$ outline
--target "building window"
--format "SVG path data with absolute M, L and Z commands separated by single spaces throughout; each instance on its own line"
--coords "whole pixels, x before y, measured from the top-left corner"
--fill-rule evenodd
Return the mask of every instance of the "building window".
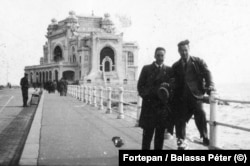
M 115 57 L 114 50 L 112 48 L 108 47 L 104 47 L 101 51 L 100 56 L 100 69 L 102 72 L 104 68 L 105 70 L 106 71 L 114 71 L 115 69 Z
M 56 46 L 54 50 L 54 56 L 53 60 L 56 62 L 58 62 L 62 60 L 63 59 L 63 55 L 62 50 L 59 46 Z
M 126 80 L 125 78 L 123 81 L 124 84 L 127 84 L 128 82 L 127 78 Z
M 88 55 L 85 55 L 84 60 L 87 61 L 88 61 Z
M 128 52 L 128 65 L 134 65 L 134 56 L 132 52 Z
M 76 55 L 75 51 L 75 47 L 73 46 L 72 45 L 71 51 L 70 62 L 76 63 L 74 62 L 76 62 L 76 58 L 75 53 Z
M 80 64 L 81 62 L 81 55 L 79 58 Z

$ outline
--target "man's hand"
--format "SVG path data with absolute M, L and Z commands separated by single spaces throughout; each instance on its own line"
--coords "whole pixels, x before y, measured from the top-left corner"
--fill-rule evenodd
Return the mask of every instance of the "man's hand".
M 163 83 L 162 82 L 160 86 L 162 87 L 169 88 L 170 85 L 168 83 L 164 82 Z
M 211 91 L 216 91 L 214 87 L 212 86 L 208 86 L 210 87 L 206 88 L 206 92 L 210 97 Z

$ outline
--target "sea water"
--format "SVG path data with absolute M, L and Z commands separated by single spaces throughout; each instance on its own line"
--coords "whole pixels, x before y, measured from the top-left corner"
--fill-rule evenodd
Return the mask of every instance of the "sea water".
M 216 109 L 217 121 L 223 123 L 234 125 L 250 129 L 250 104 L 230 103 L 227 105 L 216 105 Z M 218 126 L 217 133 L 217 139 L 219 147 L 225 149 L 250 149 L 250 132 L 231 128 L 222 126 Z M 216 85 L 217 94 L 219 98 L 224 99 L 250 101 L 250 83 L 228 83 L 224 84 L 220 84 Z M 191 138 L 200 138 L 198 130 L 193 119 L 191 119 L 187 125 L 187 137 Z M 125 107 L 125 114 L 136 119 L 136 111 L 130 107 Z M 204 104 L 204 108 L 206 113 L 207 121 L 210 117 L 210 104 Z M 209 126 L 208 131 L 209 133 Z

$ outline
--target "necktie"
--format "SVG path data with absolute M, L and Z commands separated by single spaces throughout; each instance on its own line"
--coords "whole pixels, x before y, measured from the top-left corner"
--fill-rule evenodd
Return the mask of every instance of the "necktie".
M 187 62 L 184 62 L 184 71 L 186 71 L 187 67 Z
M 158 72 L 159 74 L 161 70 L 161 66 L 158 66 Z

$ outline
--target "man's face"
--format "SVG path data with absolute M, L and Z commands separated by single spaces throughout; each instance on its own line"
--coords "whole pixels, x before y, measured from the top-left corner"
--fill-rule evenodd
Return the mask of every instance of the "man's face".
M 165 56 L 165 51 L 163 50 L 158 50 L 155 55 L 156 63 L 158 64 L 162 64 L 164 62 Z
M 189 57 L 189 46 L 187 45 L 181 45 L 178 50 L 180 55 L 181 55 L 181 58 L 185 61 L 187 61 Z

